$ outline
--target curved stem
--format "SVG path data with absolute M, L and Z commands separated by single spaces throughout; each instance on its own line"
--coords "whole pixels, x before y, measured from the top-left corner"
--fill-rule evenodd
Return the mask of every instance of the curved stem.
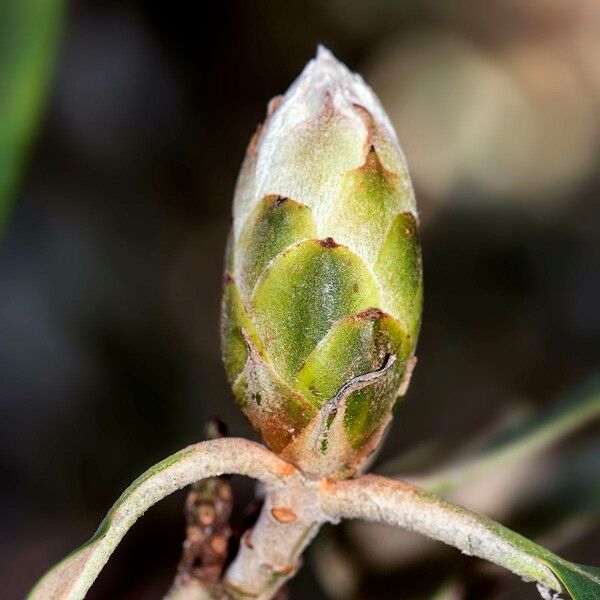
M 244 439 L 227 438 L 202 442 L 188 447 L 157 464 L 142 475 L 125 491 L 113 506 L 95 534 L 89 541 L 58 564 L 42 578 L 29 595 L 30 600 L 77 600 L 82 599 L 120 541 L 137 519 L 151 506 L 169 494 L 187 485 L 204 478 L 228 473 L 243 475 L 258 479 L 273 488 L 299 476 L 293 467 L 280 459 L 262 445 Z
M 266 502 L 258 522 L 242 543 L 238 556 L 227 571 L 224 583 L 213 590 L 197 585 L 186 590 L 175 589 L 173 597 L 200 598 L 229 596 L 269 600 L 283 583 L 297 571 L 301 554 L 324 521 L 338 522 L 340 518 L 359 518 L 396 525 L 457 547 L 465 553 L 491 561 L 512 571 L 525 579 L 559 592 L 567 590 L 575 600 L 597 597 L 600 592 L 600 570 L 571 563 L 491 520 L 405 482 L 369 475 L 352 480 L 308 480 L 297 470 L 261 445 L 243 439 L 228 438 L 208 441 L 188 447 L 154 466 L 135 481 L 116 502 L 92 539 L 48 572 L 33 589 L 28 598 L 35 600 L 81 600 L 128 529 L 149 507 L 172 492 L 198 480 L 227 473 L 246 475 L 263 481 L 267 490 Z
M 384 522 L 407 529 L 456 547 L 466 554 L 485 559 L 508 569 L 529 581 L 536 581 L 555 591 L 562 591 L 563 587 L 547 563 L 558 558 L 551 553 L 489 519 L 447 501 L 408 483 L 376 476 L 368 475 L 358 479 L 338 482 L 324 481 L 319 484 L 323 508 L 333 518 L 363 519 Z

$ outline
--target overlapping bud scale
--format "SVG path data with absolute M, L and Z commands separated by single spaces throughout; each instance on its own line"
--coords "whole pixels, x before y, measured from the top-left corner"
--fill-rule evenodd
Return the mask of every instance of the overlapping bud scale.
M 240 407 L 267 445 L 312 477 L 353 475 L 378 444 L 390 420 L 398 392 L 409 375 L 420 323 L 422 296 L 422 276 L 414 196 L 405 161 L 389 121 L 371 90 L 326 50 L 322 49 L 284 96 L 272 100 L 266 120 L 249 145 L 235 193 L 233 225 L 227 252 L 222 317 L 222 345 L 225 368 Z

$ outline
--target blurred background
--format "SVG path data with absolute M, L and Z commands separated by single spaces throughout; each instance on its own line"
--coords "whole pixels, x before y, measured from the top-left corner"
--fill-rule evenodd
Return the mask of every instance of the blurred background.
M 321 42 L 368 80 L 392 118 L 408 159 L 420 207 L 426 290 L 424 321 L 413 382 L 378 461 L 378 469 L 399 474 L 430 470 L 451 455 L 464 456 L 533 418 L 588 380 L 600 356 L 600 4 L 595 0 L 461 1 L 336 0 L 202 3 L 92 0 L 1 0 L 0 13 L 0 461 L 3 482 L 0 506 L 2 598 L 21 598 L 46 568 L 89 537 L 119 493 L 146 467 L 183 446 L 199 440 L 207 417 L 219 414 L 234 435 L 254 436 L 233 402 L 221 365 L 218 330 L 222 259 L 235 179 L 246 145 L 271 96 L 284 92 Z M 292 598 L 536 598 L 535 588 L 479 562 L 384 528 L 352 526 L 323 532 L 291 589 Z M 598 425 L 585 424 L 547 450 L 478 479 L 454 498 L 499 519 L 578 563 L 600 563 Z M 90 593 L 89 598 L 160 598 L 172 579 L 183 539 L 183 491 L 156 505 L 128 535 Z M 237 514 L 253 493 L 250 482 L 235 480 Z

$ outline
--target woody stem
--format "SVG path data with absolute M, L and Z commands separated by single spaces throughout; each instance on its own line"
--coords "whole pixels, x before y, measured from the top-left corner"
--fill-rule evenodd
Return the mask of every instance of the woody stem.
M 309 545 L 321 526 L 329 518 L 323 513 L 317 490 L 312 482 L 307 482 L 302 476 L 288 479 L 286 486 L 268 486 L 264 504 L 257 522 L 253 529 L 246 532 L 242 538 L 238 554 L 226 573 L 224 582 L 226 590 L 234 597 L 267 600 L 273 596 L 287 580 L 294 576 L 300 565 L 300 557 L 305 548 Z

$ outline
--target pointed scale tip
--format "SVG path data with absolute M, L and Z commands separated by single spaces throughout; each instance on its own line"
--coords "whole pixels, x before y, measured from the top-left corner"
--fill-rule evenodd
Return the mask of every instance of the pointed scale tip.
M 330 59 L 337 60 L 334 55 L 327 47 L 322 44 L 317 44 L 317 50 L 315 58 L 317 60 L 323 60 Z
M 332 52 L 320 43 L 317 47 L 315 58 L 308 63 L 307 68 L 314 76 L 322 76 L 344 80 L 345 78 L 352 77 L 352 73 L 344 63 L 338 60 Z
M 323 45 L 318 44 L 315 58 L 310 60 L 301 74 L 284 95 L 286 100 L 302 98 L 303 103 L 309 101 L 316 107 L 321 107 L 324 98 L 329 97 L 340 111 L 351 113 L 355 113 L 355 104 L 362 106 L 380 123 L 386 128 L 391 138 L 396 140 L 395 134 L 387 116 L 373 92 L 364 81 L 361 76 L 353 72 L 342 62 L 337 59 L 332 52 Z
M 359 76 L 352 73 L 343 63 L 336 59 L 332 52 L 323 46 L 319 44 L 315 57 L 308 62 L 300 75 L 284 95 L 286 99 L 293 97 L 315 100 L 318 105 L 325 96 L 333 97 L 342 90 L 349 90 L 356 86 L 358 81 L 362 81 Z

